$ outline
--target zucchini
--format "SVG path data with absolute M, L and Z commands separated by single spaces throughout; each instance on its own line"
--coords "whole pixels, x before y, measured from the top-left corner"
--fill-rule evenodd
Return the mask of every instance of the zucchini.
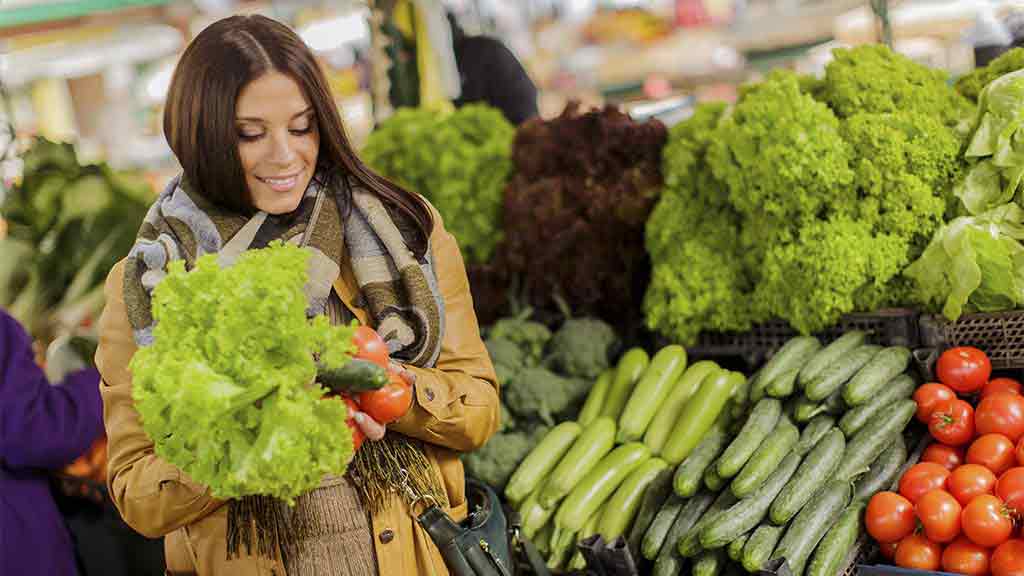
M 839 427 L 850 438 L 871 420 L 881 413 L 883 409 L 894 401 L 912 396 L 916 387 L 913 378 L 906 374 L 901 374 L 893 379 L 867 401 L 846 412 L 840 420 Z
M 718 576 L 723 573 L 726 562 L 726 557 L 722 550 L 711 550 L 704 552 L 695 559 L 691 572 L 691 576 Z
M 713 522 L 732 508 L 738 501 L 730 490 L 723 490 L 706 513 L 687 533 L 685 537 L 680 539 L 677 546 L 680 556 L 691 558 L 698 555 L 703 549 L 701 542 L 701 534 L 706 526 Z
M 734 409 L 741 410 L 745 410 L 749 404 L 751 398 L 749 398 L 752 381 L 756 375 L 746 378 L 734 389 L 731 399 L 733 403 Z
M 651 360 L 649 365 L 636 384 L 625 405 L 619 419 L 617 442 L 622 443 L 641 440 L 657 411 L 665 402 L 673 387 L 686 368 L 687 356 L 684 347 L 676 345 L 669 345 L 658 351 Z
M 862 515 L 866 506 L 866 502 L 853 501 L 843 512 L 834 526 L 830 528 L 815 550 L 807 569 L 806 576 L 836 576 L 844 568 L 843 564 L 856 543 L 860 533 Z
M 905 371 L 911 358 L 911 353 L 906 347 L 898 346 L 884 349 L 873 357 L 844 387 L 843 398 L 848 406 L 857 406 L 868 401 L 888 382 Z
M 741 562 L 743 555 L 743 548 L 753 531 L 752 531 L 742 535 L 731 542 L 726 549 L 728 557 L 735 562 Z
M 586 426 L 595 420 L 600 416 L 614 377 L 614 370 L 610 368 L 601 373 L 590 390 L 577 418 L 577 422 L 582 426 Z
M 775 427 L 782 413 L 782 405 L 779 400 L 772 398 L 764 398 L 756 404 L 741 431 L 725 450 L 717 464 L 718 474 L 725 478 L 731 478 L 739 472 L 767 436 Z
M 835 420 L 833 416 L 826 414 L 820 414 L 807 423 L 802 432 L 800 439 L 794 448 L 794 451 L 802 455 L 810 452 L 829 431 L 834 428 Z
M 673 476 L 672 471 L 666 468 L 654 480 L 643 495 L 643 499 L 627 538 L 630 550 L 635 558 L 638 554 L 643 539 L 653 521 L 660 510 L 667 505 L 669 498 L 674 495 L 673 490 Z
M 785 558 L 793 576 L 802 576 L 807 559 L 815 549 L 827 530 L 832 527 L 849 503 L 851 495 L 851 488 L 849 482 L 844 480 L 838 480 L 829 483 L 817 493 L 792 522 L 772 555 L 772 559 Z
M 753 529 L 765 519 L 773 502 L 789 481 L 800 465 L 800 456 L 790 452 L 762 486 L 748 498 L 739 501 L 724 513 L 705 524 L 700 535 L 700 545 L 707 549 L 723 547 L 741 535 Z
M 576 532 L 574 532 L 561 528 L 556 524 L 551 540 L 550 547 L 551 548 L 547 563 L 548 568 L 558 573 L 567 563 L 571 557 L 571 553 L 575 547 L 576 537 Z
M 675 493 L 686 498 L 696 493 L 700 486 L 705 472 L 715 461 L 724 449 L 730 438 L 728 431 L 730 420 L 729 415 L 723 412 L 718 419 L 698 445 L 676 469 L 673 484 Z
M 714 362 L 706 361 L 700 361 L 690 366 L 677 381 L 663 404 L 659 407 L 644 436 L 643 441 L 651 450 L 652 454 L 659 455 L 677 422 L 681 411 L 687 402 L 696 392 L 706 377 L 720 369 Z
M 688 501 L 672 493 L 656 515 L 644 534 L 640 547 L 640 551 L 643 557 L 652 560 L 656 558 L 664 543 L 667 535 L 675 520 Z M 708 505 L 712 502 L 709 498 Z
M 868 500 L 877 492 L 891 489 L 898 478 L 902 469 L 908 458 L 908 451 L 902 435 L 897 435 L 891 445 L 870 464 L 870 473 L 864 475 L 857 482 L 854 489 L 853 500 Z
M 725 486 L 726 482 L 717 472 L 717 467 L 714 462 L 713 465 L 708 466 L 703 475 L 702 479 L 705 486 L 710 490 L 717 492 Z
M 533 539 L 533 541 L 539 553 L 546 558 L 550 553 L 550 542 L 554 527 L 554 523 L 548 522 L 538 531 Z
M 821 401 L 828 397 L 846 383 L 878 353 L 883 347 L 872 345 L 863 345 L 841 358 L 823 371 L 813 380 L 809 381 L 804 388 L 805 395 L 812 401 Z
M 762 368 L 760 377 L 765 383 L 766 390 L 770 388 L 773 382 L 784 374 L 795 369 L 799 371 L 821 348 L 821 344 L 816 338 L 809 336 L 797 336 L 786 342 L 771 358 Z
M 650 360 L 646 351 L 637 347 L 627 351 L 620 359 L 603 405 L 600 415 L 611 418 L 613 422 L 617 422 L 634 386 L 648 366 Z
M 559 507 L 555 518 L 556 526 L 570 533 L 578 532 L 584 523 L 612 494 L 624 480 L 628 476 L 650 458 L 650 451 L 642 443 L 629 443 L 620 446 L 605 456 L 582 480 L 569 494 Z
M 793 412 L 793 418 L 796 422 L 801 424 L 809 422 L 815 417 L 826 412 L 826 406 L 822 403 L 812 401 L 802 395 L 797 398 L 794 405 Z
M 678 552 L 677 544 L 695 525 L 714 503 L 717 495 L 703 489 L 687 501 L 672 523 L 667 533 L 662 539 L 663 543 L 656 556 L 652 575 L 657 576 L 667 576 L 679 574 L 682 568 L 683 561 Z
M 569 421 L 560 424 L 551 429 L 515 470 L 508 483 L 505 492 L 506 497 L 513 503 L 519 502 L 532 492 L 536 490 L 542 479 L 548 476 L 570 448 L 582 430 L 579 424 Z
M 332 392 L 340 394 L 349 394 L 380 389 L 389 382 L 389 376 L 387 370 L 376 364 L 365 359 L 353 358 L 341 367 L 332 369 L 322 365 L 317 364 L 317 380 Z
M 782 417 L 775 428 L 744 466 L 740 472 L 732 481 L 730 488 L 738 498 L 743 498 L 755 492 L 772 474 L 798 441 L 801 433 L 788 418 Z
M 766 391 L 769 396 L 777 398 L 786 398 L 790 396 L 794 393 L 796 383 L 796 379 L 799 372 L 799 367 L 784 372 L 768 384 Z
M 798 382 L 800 389 L 804 389 L 809 383 L 815 380 L 829 367 L 851 352 L 865 343 L 867 334 L 861 331 L 854 330 L 846 333 L 841 336 L 815 354 L 802 368 L 798 377 Z
M 546 509 L 539 504 L 537 500 L 537 493 L 536 491 L 528 496 L 522 504 L 519 509 L 521 521 L 521 528 L 523 532 L 528 538 L 532 538 L 543 529 L 547 525 L 554 511 L 553 509 Z
M 538 501 L 545 507 L 552 508 L 574 488 L 613 448 L 616 424 L 608 417 L 599 417 L 581 431 L 580 435 L 543 484 Z
M 771 522 L 777 525 L 783 525 L 791 520 L 820 488 L 825 485 L 842 460 L 846 443 L 844 436 L 839 429 L 833 427 L 810 453 L 771 506 L 770 515 Z
M 645 492 L 662 471 L 667 471 L 667 464 L 659 458 L 651 458 L 632 471 L 622 482 L 608 501 L 598 525 L 598 530 L 607 543 L 622 535 L 631 524 L 639 508 Z
M 670 465 L 679 465 L 697 445 L 725 407 L 733 389 L 744 375 L 724 370 L 720 370 L 705 377 L 697 392 L 684 406 L 671 433 L 662 450 L 660 456 Z
M 766 388 L 768 383 L 762 376 L 762 372 L 759 371 L 750 378 L 749 393 L 748 402 L 755 404 L 766 396 Z
M 917 404 L 911 399 L 902 399 L 891 404 L 883 410 L 882 414 L 862 428 L 848 443 L 843 460 L 833 476 L 835 480 L 851 481 L 866 471 L 868 467 L 903 430 L 915 414 Z
M 581 540 L 598 533 L 598 527 L 601 517 L 604 513 L 607 507 L 606 505 L 603 505 L 586 521 L 577 535 L 579 540 Z
M 785 526 L 776 526 L 765 523 L 758 526 L 747 541 L 744 547 L 742 565 L 750 573 L 758 572 L 771 557 L 786 528 Z

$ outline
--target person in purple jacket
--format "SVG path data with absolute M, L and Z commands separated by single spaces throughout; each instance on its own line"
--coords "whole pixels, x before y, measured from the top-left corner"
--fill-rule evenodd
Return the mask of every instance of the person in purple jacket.
M 92 368 L 72 372 L 58 386 L 51 385 L 43 371 L 35 362 L 30 338 L 16 320 L 0 308 L 0 576 L 72 576 L 78 573 L 72 539 L 50 492 L 48 472 L 66 466 L 87 450 L 103 431 L 102 410 L 98 372 Z

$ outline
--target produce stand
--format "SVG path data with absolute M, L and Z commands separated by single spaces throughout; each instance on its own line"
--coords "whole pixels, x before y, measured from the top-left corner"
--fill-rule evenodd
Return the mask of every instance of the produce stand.
M 924 315 L 920 317 L 921 346 L 935 350 L 958 346 L 972 346 L 982 349 L 989 355 L 994 369 L 1015 369 L 1024 368 L 1024 311 L 966 314 L 953 323 L 941 316 L 933 315 Z

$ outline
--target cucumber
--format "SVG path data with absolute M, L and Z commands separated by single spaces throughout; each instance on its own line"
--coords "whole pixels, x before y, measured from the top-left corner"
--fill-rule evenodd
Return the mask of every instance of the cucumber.
M 719 576 L 724 570 L 726 562 L 726 557 L 722 550 L 706 551 L 696 558 L 693 565 L 691 573 L 692 576 Z
M 578 532 L 584 523 L 612 494 L 624 480 L 628 476 L 650 458 L 650 452 L 642 443 L 629 443 L 620 446 L 605 456 L 582 480 L 569 494 L 559 507 L 555 518 L 556 526 L 570 533 Z
M 676 494 L 685 497 L 689 497 L 696 493 L 700 486 L 705 472 L 714 462 L 725 448 L 730 438 L 728 431 L 730 420 L 729 415 L 722 413 L 698 445 L 677 468 L 674 476 L 673 485 Z
M 317 364 L 317 380 L 334 393 L 342 393 L 349 394 L 380 389 L 389 382 L 389 376 L 387 370 L 376 364 L 364 359 L 354 358 L 341 367 L 333 369 Z
M 689 558 L 697 556 L 703 549 L 701 542 L 701 534 L 706 526 L 711 523 L 730 510 L 738 501 L 729 490 L 723 490 L 706 513 L 687 533 L 685 537 L 680 539 L 677 547 L 680 555 Z
M 641 440 L 657 411 L 663 404 L 686 367 L 687 358 L 685 348 L 677 345 L 669 345 L 658 351 L 651 360 L 649 365 L 636 384 L 625 405 L 619 419 L 617 442 L 622 443 Z
M 812 401 L 802 395 L 797 398 L 794 405 L 793 412 L 793 418 L 796 422 L 801 424 L 809 422 L 815 417 L 826 412 L 826 406 L 822 403 Z
M 820 488 L 825 485 L 842 460 L 846 442 L 843 433 L 838 429 L 833 427 L 810 453 L 771 506 L 770 517 L 771 522 L 777 525 L 783 525 L 791 520 Z
M 844 334 L 816 353 L 802 368 L 798 377 L 799 388 L 804 389 L 811 382 L 815 381 L 826 369 L 857 348 L 864 344 L 867 334 L 861 331 L 854 330 Z
M 706 377 L 695 394 L 683 407 L 671 434 L 663 447 L 660 455 L 669 465 L 679 465 L 697 445 L 725 407 L 733 390 L 743 375 L 738 373 L 723 370 L 719 371 Z
M 905 347 L 899 346 L 884 349 L 873 357 L 844 387 L 843 398 L 847 405 L 853 407 L 867 402 L 888 382 L 905 371 L 911 358 L 910 350 Z
M 538 487 L 542 479 L 548 476 L 570 448 L 582 430 L 579 424 L 569 421 L 560 424 L 551 429 L 515 470 L 506 486 L 505 495 L 513 503 L 521 501 Z
M 801 433 L 788 418 L 780 418 L 775 428 L 744 466 L 740 472 L 732 481 L 730 488 L 738 498 L 743 498 L 755 492 L 772 474 L 798 441 Z
M 667 464 L 659 458 L 651 458 L 632 471 L 621 483 L 609 500 L 598 524 L 598 530 L 606 542 L 610 542 L 623 534 L 632 522 L 640 506 L 645 492 L 662 471 L 667 471 Z
M 753 531 L 752 531 L 742 535 L 731 542 L 726 549 L 728 557 L 735 562 L 742 562 L 743 548 Z
M 521 529 L 528 538 L 532 538 L 546 526 L 554 512 L 554 509 L 546 509 L 539 504 L 536 497 L 538 492 L 535 492 L 530 494 L 522 504 L 519 509 L 521 521 Z
M 835 525 L 830 528 L 815 550 L 807 568 L 806 576 L 836 576 L 843 567 L 843 563 L 856 543 L 860 533 L 862 515 L 867 503 L 854 501 L 843 511 Z
M 662 450 L 679 418 L 680 413 L 687 402 L 697 391 L 706 377 L 720 369 L 716 363 L 708 361 L 700 361 L 690 366 L 677 381 L 663 404 L 659 407 L 644 436 L 643 441 L 651 450 L 652 454 L 659 455 Z
M 776 526 L 765 523 L 758 526 L 747 541 L 744 547 L 742 565 L 750 573 L 758 572 L 771 557 L 786 528 L 785 526 Z
M 773 382 L 784 374 L 795 369 L 799 371 L 821 348 L 821 344 L 816 338 L 809 336 L 797 336 L 786 342 L 770 359 L 761 370 L 761 377 L 765 382 L 765 387 L 770 387 Z
M 864 345 L 857 348 L 828 367 L 815 378 L 806 384 L 804 390 L 806 396 L 812 401 L 821 401 L 828 397 L 834 392 L 841 389 L 843 385 L 847 382 L 879 352 L 883 347 L 872 345 Z
M 782 405 L 779 400 L 772 398 L 764 398 L 756 404 L 741 431 L 725 450 L 718 462 L 717 467 L 718 474 L 724 478 L 731 478 L 739 472 L 767 436 L 775 427 L 782 413 Z
M 600 416 L 608 417 L 617 422 L 629 398 L 634 386 L 648 366 L 650 360 L 646 351 L 641 348 L 632 348 L 623 355 L 615 369 L 615 372 L 601 411 Z
M 851 481 L 866 471 L 869 466 L 891 443 L 896 435 L 900 435 L 915 414 L 917 406 L 913 399 L 903 399 L 895 402 L 886 407 L 879 416 L 865 426 L 848 442 L 843 460 L 833 475 L 835 480 Z
M 897 435 L 891 445 L 871 463 L 869 473 L 861 477 L 857 482 L 854 489 L 853 500 L 869 500 L 875 493 L 890 489 L 899 477 L 901 469 L 908 459 L 908 451 L 902 435 Z
M 772 559 L 785 558 L 793 576 L 801 576 L 808 558 L 829 528 L 833 526 L 849 503 L 851 495 L 850 482 L 843 480 L 837 480 L 829 483 L 817 493 L 792 522 L 772 555 Z
M 700 543 L 706 550 L 722 547 L 746 532 L 753 529 L 765 519 L 773 502 L 789 481 L 800 465 L 801 457 L 790 452 L 762 486 L 749 497 L 739 501 L 724 513 L 705 524 L 700 535 Z
M 794 451 L 802 455 L 810 452 L 829 431 L 834 428 L 835 420 L 833 416 L 826 414 L 820 414 L 807 423 L 802 432 L 800 439 L 794 448 Z
M 748 378 L 744 379 L 742 383 L 734 389 L 732 396 L 733 406 L 744 411 L 750 402 L 750 398 L 749 398 L 752 381 L 756 376 L 756 374 Z
M 751 377 L 749 387 L 749 393 L 748 402 L 755 404 L 765 397 L 768 383 L 762 376 L 762 371 L 759 371 Z
M 672 493 L 656 515 L 644 534 L 640 547 L 640 551 L 643 557 L 652 560 L 656 558 L 664 543 L 666 537 L 676 518 L 687 503 L 687 500 Z
M 676 517 L 669 529 L 662 539 L 663 543 L 656 557 L 652 574 L 656 576 L 678 575 L 682 568 L 683 561 L 678 552 L 677 544 L 695 525 L 699 520 L 710 508 L 716 499 L 716 495 L 706 490 L 702 490 L 688 500 Z
M 847 411 L 839 422 L 839 427 L 850 438 L 866 424 L 880 414 L 883 409 L 894 401 L 899 399 L 911 397 L 915 390 L 916 386 L 913 378 L 906 374 L 901 374 L 893 379 L 866 402 Z
M 643 495 L 643 499 L 627 538 L 628 545 L 633 556 L 637 556 L 644 537 L 650 526 L 658 513 L 667 503 L 670 497 L 674 496 L 673 489 L 673 472 L 666 468 L 654 480 Z
M 717 492 L 725 486 L 726 482 L 717 472 L 716 462 L 706 468 L 702 476 L 702 480 L 705 486 L 706 487 L 711 490 Z
M 591 388 L 577 418 L 577 422 L 582 426 L 586 426 L 595 420 L 600 416 L 614 376 L 614 369 L 607 369 L 600 374 L 594 384 Z
M 574 487 L 614 448 L 615 422 L 606 417 L 599 417 L 583 429 L 580 435 L 556 466 L 542 486 L 538 501 L 543 507 L 554 508 Z
M 824 413 L 835 416 L 840 416 L 846 411 L 847 407 L 843 398 L 843 388 L 840 387 L 827 397 L 824 402 L 823 405 L 825 409 Z
M 769 396 L 777 398 L 786 398 L 792 395 L 795 389 L 796 379 L 799 372 L 799 367 L 785 371 L 775 379 L 769 382 L 765 390 Z

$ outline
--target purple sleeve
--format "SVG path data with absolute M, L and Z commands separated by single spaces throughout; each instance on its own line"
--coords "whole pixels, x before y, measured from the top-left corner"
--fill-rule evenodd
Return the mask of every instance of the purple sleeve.
M 82 370 L 69 375 L 60 386 L 51 386 L 41 368 L 35 363 L 29 337 L 17 322 L 5 312 L 0 309 L 0 460 L 7 468 L 36 468 L 55 469 L 63 467 L 85 452 L 94 441 L 103 432 L 102 403 L 99 391 L 100 376 L 95 369 Z

